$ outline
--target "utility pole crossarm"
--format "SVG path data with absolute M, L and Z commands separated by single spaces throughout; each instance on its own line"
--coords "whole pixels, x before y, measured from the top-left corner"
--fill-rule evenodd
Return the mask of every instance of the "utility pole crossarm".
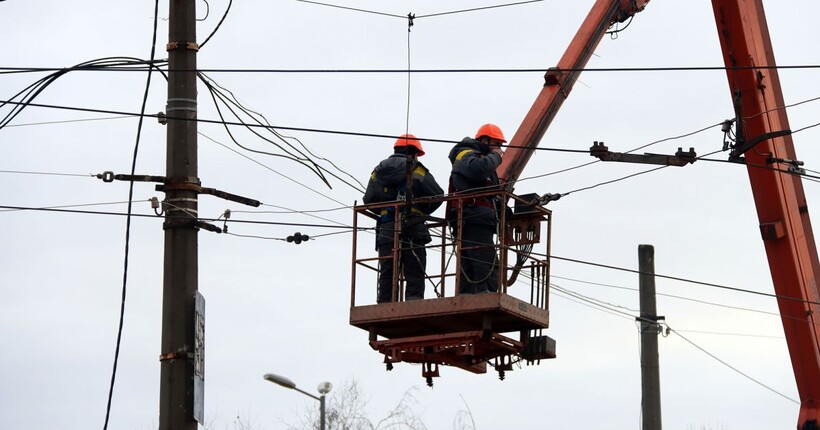
M 693 163 L 697 160 L 697 156 L 693 148 L 688 151 L 684 151 L 679 147 L 675 155 L 655 154 L 641 154 L 619 153 L 609 151 L 607 146 L 602 142 L 596 141 L 590 149 L 590 155 L 595 157 L 603 161 L 610 161 L 660 165 L 681 167 Z

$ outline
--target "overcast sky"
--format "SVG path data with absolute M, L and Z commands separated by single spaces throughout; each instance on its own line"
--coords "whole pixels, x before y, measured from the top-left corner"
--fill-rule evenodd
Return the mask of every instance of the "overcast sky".
M 384 417 L 408 389 L 416 388 L 416 412 L 430 429 L 450 428 L 459 410 L 470 409 L 477 428 L 566 429 L 601 423 L 613 428 L 640 428 L 639 334 L 632 318 L 591 308 L 553 292 L 549 335 L 557 340 L 558 358 L 509 372 L 505 380 L 444 367 L 432 390 L 424 385 L 420 367 L 401 363 L 387 374 L 380 355 L 367 346 L 367 333 L 348 325 L 351 234 L 330 235 L 298 245 L 281 241 L 203 232 L 199 234 L 199 287 L 207 302 L 206 417 L 212 429 L 232 429 L 237 415 L 261 429 L 283 428 L 316 402 L 261 380 L 266 372 L 283 374 L 311 393 L 319 382 L 355 380 L 370 400 L 367 409 L 374 422 Z M 1 211 L 0 232 L 0 429 L 101 428 L 104 420 L 120 307 L 125 229 L 124 217 L 27 211 Z M 683 168 L 670 168 L 572 194 L 549 206 L 554 212 L 552 252 L 557 256 L 636 269 L 638 244 L 655 245 L 657 273 L 769 293 L 773 291 L 746 171 L 742 166 L 701 161 Z M 236 2 L 219 30 L 197 56 L 200 69 L 407 69 L 408 53 L 407 20 L 286 0 Z M 128 183 L 104 183 L 88 174 L 130 172 L 138 120 L 104 114 L 29 107 L 0 132 L 0 205 L 34 207 L 112 203 L 78 209 L 125 213 Z M 724 71 L 584 72 L 540 146 L 585 149 L 599 139 L 616 152 L 696 131 L 734 116 Z M 544 69 L 556 64 L 594 1 L 549 0 L 518 6 L 417 19 L 409 37 L 412 69 Z M 212 78 L 276 126 L 398 135 L 407 129 L 407 74 L 210 73 Z M 88 0 L 80 3 L 9 0 L 0 5 L 0 55 L 3 67 L 65 67 L 103 57 L 150 57 L 154 2 Z M 797 399 L 796 387 L 774 299 L 658 278 L 658 312 L 687 339 L 787 398 Z M 200 198 L 200 216 L 214 218 L 231 208 L 233 218 L 278 222 L 351 225 L 350 209 L 306 215 L 239 211 L 323 210 L 352 205 L 362 193 L 334 179 L 331 190 L 304 167 L 286 159 L 249 152 L 234 145 L 220 125 L 199 124 L 199 175 L 204 185 L 259 200 L 269 206 L 254 209 L 208 196 Z M 660 339 L 660 367 L 664 426 L 670 429 L 793 429 L 799 412 L 797 404 L 747 379 L 674 334 Z M 110 423 L 111 429 L 153 429 L 158 425 L 163 234 L 160 217 L 133 219 L 125 321 Z M 410 80 L 409 131 L 424 138 L 459 140 L 486 122 L 496 122 L 511 138 L 543 84 L 543 73 L 415 73 Z M 654 0 L 615 41 L 606 36 L 588 66 L 597 68 L 723 65 L 710 2 Z M 144 72 L 86 71 L 66 74 L 41 93 L 36 103 L 138 113 L 147 79 Z M 817 1 L 765 2 L 776 57 L 780 65 L 820 65 Z M 563 261 L 552 261 L 553 285 L 606 302 L 632 316 L 638 307 L 637 275 Z M 283 130 L 361 181 L 392 150 L 390 139 Z M 519 183 L 517 192 L 564 193 L 648 169 L 644 166 L 601 163 Z M 489 1 L 338 1 L 334 4 L 400 15 L 422 15 L 504 3 Z M 136 174 L 165 175 L 165 128 L 151 119 L 144 123 Z M 780 71 L 787 105 L 820 96 L 816 69 Z M 717 126 L 689 137 L 654 145 L 646 151 L 673 154 L 680 146 L 704 154 L 722 148 L 723 134 Z M 537 151 L 522 176 L 540 175 L 592 161 L 588 155 Z M 228 223 L 230 233 L 281 239 L 298 231 L 314 236 L 339 230 L 324 228 Z M 820 170 L 819 127 L 794 134 L 795 150 L 807 169 Z M 423 162 L 443 185 L 447 182 L 449 144 L 426 142 Z M 0 74 L 0 99 L 7 100 L 45 73 Z M 792 130 L 820 122 L 819 101 L 788 109 Z M 135 184 L 135 214 L 154 214 L 146 200 L 164 196 L 147 183 Z M 200 41 L 212 31 L 228 4 L 222 0 L 210 0 L 210 14 L 197 25 Z M 154 75 L 146 112 L 165 110 L 166 82 Z M 168 0 L 160 1 L 157 59 L 166 57 Z M 205 88 L 199 86 L 199 118 L 219 119 Z M 274 148 L 248 133 L 236 132 L 242 145 L 270 152 Z M 820 185 L 804 180 L 810 210 L 820 196 Z M 198 2 L 198 16 L 206 17 L 206 2 Z M 73 174 L 69 176 L 15 173 L 11 171 Z M 361 281 L 375 293 L 375 279 Z

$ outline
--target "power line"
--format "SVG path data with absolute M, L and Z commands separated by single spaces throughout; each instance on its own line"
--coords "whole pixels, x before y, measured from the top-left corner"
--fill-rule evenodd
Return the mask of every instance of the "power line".
M 284 209 L 279 211 L 271 211 L 261 210 L 257 211 L 243 210 L 232 210 L 232 213 L 241 213 L 264 214 L 306 214 L 313 213 L 330 212 L 348 209 L 352 209 L 354 206 L 343 206 L 332 208 L 323 209 L 307 210 L 299 210 L 287 208 L 270 204 L 263 203 L 262 206 L 269 206 Z
M 132 201 L 117 201 L 115 202 L 111 202 L 89 203 L 82 204 L 62 205 L 43 207 L 37 209 L 57 209 L 74 208 L 83 207 L 100 206 L 115 205 L 132 203 Z M 22 208 L 20 209 L 4 209 L 0 210 L 0 213 L 5 212 L 15 212 L 17 211 L 32 210 L 28 208 Z M 145 200 L 136 200 L 139 202 L 151 202 L 150 198 Z
M 307 185 L 280 172 L 250 157 L 200 132 L 198 132 L 199 135 L 204 137 L 212 142 L 249 160 L 279 176 L 313 192 L 325 198 L 341 205 L 345 205 L 344 203 Z
M 401 136 L 394 135 L 337 130 L 258 124 L 248 124 L 241 122 L 236 122 L 198 118 L 194 119 L 179 117 L 162 116 L 158 114 L 143 114 L 121 111 L 77 107 L 62 105 L 56 105 L 25 102 L 17 102 L 9 100 L 0 100 L 0 103 L 52 109 L 87 112 L 127 116 L 169 119 L 195 121 L 200 123 L 226 125 L 242 126 L 250 128 L 257 128 L 294 131 L 352 136 L 357 137 L 366 137 L 390 139 L 396 139 Z M 532 150 L 589 154 L 588 150 L 545 147 L 536 147 Z M 684 135 L 666 138 L 629 151 L 631 152 L 661 142 L 689 136 L 712 127 L 712 126 Z M 420 141 L 455 144 L 461 142 L 457 140 L 417 137 Z M 791 132 L 792 135 L 804 130 L 820 125 L 817 123 Z M 715 151 L 697 158 L 705 157 L 721 151 Z M 507 145 L 507 147 L 519 147 L 515 146 Z M 528 177 L 531 179 L 536 177 Z
M 773 316 L 782 317 L 779 313 L 772 312 L 736 306 L 729 305 L 687 297 L 664 293 L 655 293 L 659 296 L 667 297 L 704 304 L 719 307 L 750 312 L 765 314 Z M 633 288 L 582 280 L 554 275 L 555 274 L 550 274 L 551 279 L 552 278 L 562 279 L 585 284 L 601 286 L 609 288 L 619 289 L 633 291 L 640 291 L 636 288 Z
M 67 209 L 61 209 L 41 207 L 31 207 L 7 205 L 0 205 L 0 209 L 6 209 L 36 211 L 63 213 L 83 214 L 90 215 L 123 216 L 127 216 L 128 213 L 96 211 L 90 211 Z M 264 225 L 270 225 L 325 228 L 335 228 L 352 230 L 353 226 L 300 223 L 248 220 L 231 219 L 230 223 L 238 223 Z M 150 218 L 159 219 L 158 215 L 146 214 L 131 214 L 132 217 Z M 216 222 L 223 221 L 219 218 L 201 218 L 195 218 L 200 221 L 211 222 Z M 190 219 L 190 217 L 178 217 L 170 216 L 165 219 Z M 358 228 L 360 231 L 369 230 L 368 228 Z
M 702 347 L 696 344 L 681 334 L 677 331 L 666 325 L 667 328 L 685 341 L 709 356 L 735 372 L 768 390 L 796 404 L 800 404 L 799 402 L 779 392 L 747 374 L 741 371 L 708 351 Z
M 219 29 L 226 18 L 232 6 L 233 0 L 229 0 L 229 3 L 222 17 L 215 27 L 212 31 L 199 46 L 199 49 L 202 49 L 206 44 L 216 33 Z
M 22 127 L 31 126 L 50 125 L 55 124 L 84 122 L 99 121 L 117 119 L 130 118 L 134 117 L 131 115 L 121 115 L 123 116 L 118 116 L 99 118 L 73 119 L 75 120 L 48 121 L 31 123 L 13 124 L 6 125 L 2 128 Z
M 504 4 L 451 11 L 414 16 L 418 19 L 423 18 L 434 17 L 478 11 L 492 9 L 507 7 L 531 3 L 541 2 L 545 0 L 527 0 L 513 3 Z M 361 9 L 314 1 L 304 0 L 294 0 L 299 2 L 334 8 L 390 17 L 404 19 L 405 16 L 365 9 Z
M 104 430 L 108 428 L 111 407 L 117 371 L 118 360 L 120 351 L 124 321 L 125 308 L 126 302 L 129 259 L 132 205 L 134 190 L 134 183 L 133 178 L 129 183 L 128 202 L 126 219 L 123 272 L 120 310 L 112 372 L 105 414 Z M 147 76 L 137 129 L 131 167 L 131 176 L 135 173 L 138 151 L 141 138 L 145 111 L 147 104 L 153 70 L 148 69 Z M 150 58 L 152 63 L 155 56 L 157 35 L 159 0 L 155 0 L 154 18 Z
M 655 67 L 566 68 L 465 68 L 443 69 L 417 69 L 413 70 L 401 69 L 253 69 L 247 68 L 241 69 L 223 68 L 182 69 L 159 68 L 158 71 L 171 72 L 192 71 L 210 73 L 264 73 L 287 74 L 391 74 L 420 73 L 429 74 L 440 73 L 444 74 L 461 73 L 543 73 L 553 70 L 564 72 L 612 73 L 653 72 L 685 72 L 743 70 L 787 70 L 820 69 L 820 64 L 805 64 L 801 65 L 736 66 L 679 66 Z M 145 66 L 140 67 L 135 64 L 126 68 L 120 67 L 91 66 L 78 69 L 54 67 L 0 67 L 0 74 L 66 71 L 79 71 L 136 72 L 148 70 Z M 155 62 L 161 64 L 167 60 L 156 60 Z M 405 19 L 408 17 L 395 15 L 399 18 Z
M 607 313 L 610 313 L 620 317 L 628 318 L 623 315 L 630 315 L 634 320 L 634 316 L 614 308 L 622 309 L 628 312 L 640 313 L 639 311 L 591 297 L 583 295 L 573 290 L 566 289 L 554 284 L 550 284 L 551 288 L 559 292 L 576 298 L 590 304 L 593 304 L 592 308 L 596 310 L 601 310 Z M 766 338 L 783 339 L 783 336 L 776 336 L 753 334 L 709 331 L 695 330 L 679 330 L 677 331 L 704 334 L 719 335 L 745 337 L 753 337 Z M 657 324 L 655 321 L 653 324 Z
M 47 172 L 29 171 L 7 170 L 0 170 L 0 173 L 11 174 L 41 175 L 48 176 L 57 176 L 76 177 L 80 177 L 95 178 L 95 174 L 77 174 L 67 173 Z
M 417 16 L 417 19 L 442 16 L 456 14 L 492 9 L 501 8 L 520 5 L 541 2 L 545 0 L 527 0 L 523 1 L 512 3 L 481 7 L 443 12 Z
M 557 289 L 557 290 L 566 294 L 571 294 L 579 298 L 583 298 L 587 300 L 596 302 L 602 305 L 608 306 L 612 308 L 618 308 L 628 312 L 639 313 L 639 310 L 629 308 L 624 306 L 611 303 L 598 299 L 588 296 L 582 294 L 571 290 L 565 289 L 555 284 L 550 284 L 551 288 Z
M 23 106 L 73 111 L 87 112 L 137 117 L 141 116 L 151 118 L 180 120 L 183 121 L 195 121 L 200 123 L 211 124 L 241 126 L 251 128 L 257 128 L 279 130 L 297 131 L 315 133 L 341 135 L 359 137 L 365 137 L 389 139 L 398 139 L 400 136 L 389 134 L 382 134 L 336 130 L 257 124 L 249 124 L 241 122 L 234 122 L 221 120 L 203 119 L 201 118 L 193 119 L 181 117 L 163 116 L 156 114 L 141 114 L 129 112 L 89 108 L 85 108 L 60 105 L 43 104 L 26 102 L 18 102 L 7 100 L 0 100 L 0 103 L 4 103 Z M 562 148 L 537 147 L 532 150 L 581 153 L 588 154 L 588 151 Z M 418 140 L 429 142 L 456 144 L 461 140 L 442 139 L 417 137 Z M 514 146 L 506 145 L 508 147 Z
M 314 1 L 304 0 L 296 0 L 294 1 L 310 4 L 318 5 L 328 7 L 341 9 L 359 12 L 377 15 L 397 18 L 404 19 L 404 16 L 381 12 L 363 9 L 349 7 L 331 4 Z
M 757 334 L 734 333 L 724 332 L 704 331 L 698 330 L 677 330 L 680 332 L 697 333 L 701 334 L 720 335 L 730 336 L 745 337 L 769 338 L 776 339 L 785 339 L 781 336 L 761 335 Z
M 701 285 L 738 292 L 794 301 L 811 304 L 820 305 L 820 302 L 818 302 L 791 297 L 734 287 L 712 283 L 684 278 L 654 273 L 653 275 L 660 278 Z M 637 270 L 598 263 L 558 256 L 552 254 L 549 258 L 570 262 L 598 267 L 614 270 L 638 274 L 646 274 Z M 533 255 L 545 256 L 546 255 L 533 252 Z
M 696 348 L 727 367 L 764 388 L 786 399 L 798 404 L 799 402 L 777 391 L 726 362 L 690 340 L 668 325 L 663 323 L 667 330 L 674 333 Z M 620 317 L 625 318 L 632 315 L 596 302 L 597 301 L 589 300 L 583 296 L 574 295 L 568 290 L 564 290 L 565 293 L 582 301 L 594 305 L 593 309 L 599 310 L 608 313 L 614 314 Z M 731 333 L 725 333 L 709 332 L 709 334 L 717 334 L 741 336 L 747 336 L 743 334 Z M 645 321 L 649 323 L 658 325 L 657 321 Z M 635 320 L 643 320 L 639 317 L 635 317 Z M 758 335 L 752 335 L 750 336 L 762 337 Z

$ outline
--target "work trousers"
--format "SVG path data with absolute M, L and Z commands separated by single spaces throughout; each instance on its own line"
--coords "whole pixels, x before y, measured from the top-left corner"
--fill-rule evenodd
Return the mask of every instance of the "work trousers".
M 419 300 L 424 298 L 426 258 L 426 249 L 423 244 L 402 240 L 399 252 L 399 268 L 405 279 L 405 300 Z M 393 281 L 393 260 L 392 256 L 393 248 L 392 243 L 379 246 L 378 251 L 380 259 L 377 303 L 387 303 L 392 301 Z
M 462 243 L 460 283 L 459 294 L 472 294 L 498 291 L 498 261 L 493 238 L 496 231 L 496 226 L 492 225 L 474 224 L 464 223 L 461 238 Z M 469 247 L 475 249 L 463 249 Z

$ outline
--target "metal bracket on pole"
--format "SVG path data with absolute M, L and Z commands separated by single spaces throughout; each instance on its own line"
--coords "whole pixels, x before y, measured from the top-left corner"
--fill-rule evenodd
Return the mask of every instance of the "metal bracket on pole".
M 590 155 L 595 157 L 603 161 L 610 161 L 649 164 L 681 167 L 693 163 L 697 160 L 697 156 L 693 148 L 688 151 L 684 151 L 680 147 L 674 155 L 656 154 L 634 154 L 610 152 L 604 142 L 595 141 L 590 149 Z
M 746 152 L 765 140 L 791 135 L 792 131 L 788 129 L 784 130 L 781 130 L 768 133 L 764 133 L 746 141 L 738 143 L 733 149 L 729 156 L 729 161 L 736 161 Z

